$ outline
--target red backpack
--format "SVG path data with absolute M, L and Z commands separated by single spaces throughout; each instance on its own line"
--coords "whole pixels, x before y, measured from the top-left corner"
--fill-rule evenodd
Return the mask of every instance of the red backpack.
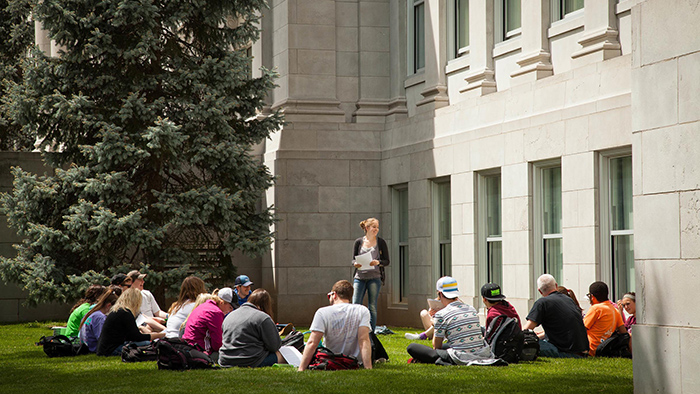
M 311 370 L 339 370 L 358 369 L 359 365 L 358 360 L 354 357 L 341 354 L 336 354 L 323 346 L 319 346 L 316 351 L 308 367 Z

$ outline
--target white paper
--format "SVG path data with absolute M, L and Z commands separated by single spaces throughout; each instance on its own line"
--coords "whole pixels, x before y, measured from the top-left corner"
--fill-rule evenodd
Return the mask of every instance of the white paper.
M 300 351 L 296 347 L 290 346 L 282 346 L 279 350 L 282 355 L 288 364 L 292 365 L 298 368 L 301 362 L 302 355 Z
M 441 309 L 444 307 L 442 303 L 438 300 L 436 299 L 432 299 L 428 298 L 427 301 L 429 308 L 434 310 L 436 311 Z
M 355 262 L 360 264 L 363 266 L 357 269 L 361 270 L 366 270 L 373 269 L 373 268 L 370 264 L 373 259 L 372 260 L 371 252 L 369 252 L 356 256 L 355 257 Z
M 143 314 L 139 314 L 136 319 L 136 325 L 139 326 L 144 325 L 142 324 L 146 322 L 146 319 L 144 315 Z

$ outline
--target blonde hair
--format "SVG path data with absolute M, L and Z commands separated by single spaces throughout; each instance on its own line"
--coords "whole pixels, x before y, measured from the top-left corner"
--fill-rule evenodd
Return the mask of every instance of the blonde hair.
M 214 298 L 216 303 L 216 299 L 222 300 L 219 297 L 209 293 L 202 293 L 197 296 L 197 297 L 195 301 L 194 306 L 191 310 L 193 311 L 199 306 L 207 301 Z M 191 313 L 190 311 L 190 315 L 189 314 L 185 320 L 184 320 L 179 329 L 182 330 L 184 329 Z M 219 289 L 215 290 L 216 291 Z
M 376 222 L 378 226 L 379 221 L 378 220 L 378 219 L 371 217 L 369 218 L 364 220 L 359 223 L 359 226 L 366 232 L 367 232 L 367 228 L 372 225 L 372 223 Z
M 115 302 L 110 311 L 113 312 L 117 311 L 121 309 L 129 310 L 135 317 L 140 313 L 140 309 L 142 301 L 141 290 L 133 288 L 129 288 L 123 292 L 121 296 Z

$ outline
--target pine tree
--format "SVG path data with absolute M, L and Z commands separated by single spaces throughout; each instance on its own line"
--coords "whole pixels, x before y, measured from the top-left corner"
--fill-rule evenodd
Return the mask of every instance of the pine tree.
M 140 266 L 149 273 L 149 285 L 177 287 L 186 273 L 196 269 L 206 280 L 229 279 L 235 274 L 231 253 L 235 249 L 252 256 L 266 250 L 271 243 L 272 208 L 258 206 L 273 180 L 267 168 L 249 153 L 252 146 L 262 142 L 282 124 L 280 114 L 261 115 L 266 94 L 274 85 L 274 74 L 264 69 L 260 78 L 250 78 L 251 59 L 246 56 L 246 47 L 259 37 L 259 10 L 267 5 L 261 0 L 41 0 L 32 12 L 62 49 L 57 58 L 33 51 L 22 83 L 12 88 L 8 106 L 11 116 L 42 143 L 46 161 L 56 169 L 50 176 L 38 176 L 14 167 L 14 188 L 2 200 L 9 222 L 26 240 L 16 247 L 18 256 L 0 260 L 0 273 L 5 280 L 20 283 L 29 292 L 29 303 L 75 298 L 89 283 L 105 282 L 110 275 Z

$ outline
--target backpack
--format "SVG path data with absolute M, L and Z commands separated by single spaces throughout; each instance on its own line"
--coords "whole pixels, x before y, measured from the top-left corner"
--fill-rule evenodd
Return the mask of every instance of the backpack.
M 531 330 L 523 330 L 523 345 L 522 350 L 520 354 L 520 361 L 534 361 L 538 358 L 540 348 L 539 343 L 539 339 L 535 333 Z
M 206 369 L 213 368 L 214 363 L 210 357 L 202 351 L 179 338 L 163 338 L 155 342 L 155 347 L 157 351 L 157 363 L 158 369 L 177 370 L 200 369 Z
M 359 365 L 358 360 L 354 357 L 341 354 L 336 354 L 324 347 L 319 346 L 316 351 L 308 367 L 311 370 L 337 370 L 358 369 Z
M 155 346 L 153 343 L 143 346 L 138 347 L 135 343 L 131 342 L 123 346 L 121 356 L 123 362 L 133 362 L 156 361 L 158 358 L 158 354 Z
M 48 357 L 70 357 L 89 353 L 87 346 L 83 344 L 76 338 L 75 342 L 71 341 L 71 339 L 64 335 L 58 335 L 56 336 L 42 336 L 39 341 L 35 343 L 38 346 L 43 346 L 44 351 Z
M 369 334 L 371 343 L 372 353 L 372 359 L 373 364 L 376 360 L 388 361 L 389 357 L 385 349 L 375 333 L 371 331 Z
M 595 357 L 611 357 L 632 358 L 631 351 L 629 345 L 630 335 L 627 333 L 622 334 L 615 332 L 608 338 L 600 343 L 596 350 Z
M 496 358 L 500 358 L 510 364 L 518 362 L 523 348 L 524 338 L 522 331 L 519 326 L 517 319 L 503 315 L 499 315 L 493 319 L 486 330 L 484 338 L 491 346 L 492 351 Z
M 294 330 L 288 334 L 285 338 L 281 340 L 281 346 L 292 346 L 296 348 L 302 353 L 303 353 L 305 345 L 304 338 L 304 334 L 298 331 Z

